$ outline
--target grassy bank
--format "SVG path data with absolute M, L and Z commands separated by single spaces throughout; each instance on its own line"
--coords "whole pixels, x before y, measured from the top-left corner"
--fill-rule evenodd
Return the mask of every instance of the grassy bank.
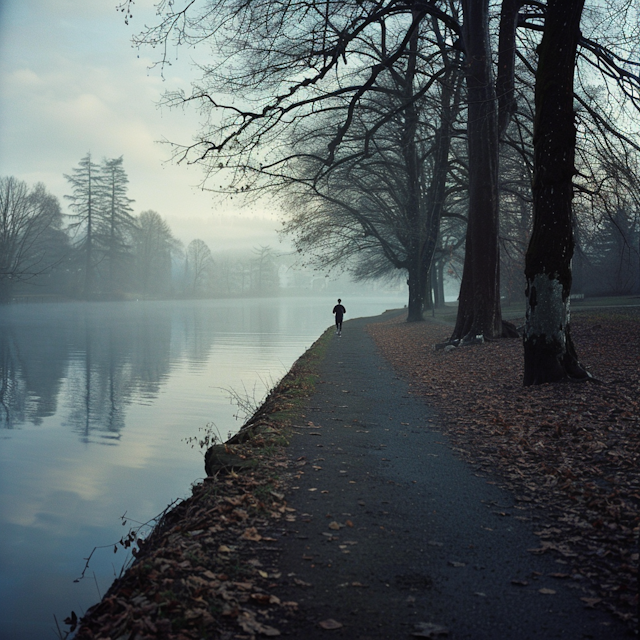
M 269 546 L 270 539 L 261 534 L 268 523 L 291 517 L 282 489 L 287 466 L 284 449 L 288 443 L 292 425 L 300 418 L 304 400 L 313 392 L 319 363 L 323 359 L 332 331 L 328 329 L 294 364 L 236 436 L 225 443 L 217 443 L 207 459 L 211 474 L 193 487 L 191 496 L 166 512 L 146 540 L 136 540 L 135 561 L 112 585 L 102 600 L 88 611 L 81 620 L 76 639 L 121 638 L 183 640 L 194 638 L 225 638 L 240 633 L 274 635 L 272 630 L 260 621 L 259 609 L 266 603 L 292 608 L 295 603 L 274 603 L 266 590 L 271 577 L 261 569 L 255 555 L 257 551 Z

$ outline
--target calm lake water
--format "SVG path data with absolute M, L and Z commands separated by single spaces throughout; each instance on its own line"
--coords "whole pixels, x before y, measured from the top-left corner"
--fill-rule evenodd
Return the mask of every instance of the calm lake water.
M 332 322 L 333 297 L 216 301 L 35 304 L 0 306 L 0 639 L 39 640 L 56 637 L 54 614 L 60 623 L 73 609 L 80 615 L 103 595 L 126 559 L 123 551 L 113 554 L 113 546 L 128 530 L 119 519 L 125 512 L 132 521 L 144 522 L 161 512 L 172 500 L 189 496 L 191 484 L 204 476 L 203 452 L 185 441 L 213 422 L 224 439 L 243 424 L 233 416 L 239 411 L 229 400 L 228 388 L 259 400 Z M 406 303 L 403 296 L 344 299 L 348 318 L 374 315 Z M 95 552 L 85 579 L 75 584 L 93 547 L 109 546 Z M 349 339 L 347 326 L 342 339 Z

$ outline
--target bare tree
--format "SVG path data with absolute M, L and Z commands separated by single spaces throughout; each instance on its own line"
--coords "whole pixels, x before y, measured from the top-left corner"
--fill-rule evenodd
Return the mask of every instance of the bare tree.
M 185 280 L 186 290 L 193 295 L 197 295 L 205 293 L 211 286 L 211 280 L 213 273 L 214 262 L 208 245 L 202 239 L 193 239 L 187 247 L 185 258 Z
M 281 267 L 285 266 L 286 261 L 285 256 L 294 254 L 283 254 L 275 250 L 269 245 L 259 245 L 253 247 L 250 253 L 240 254 L 235 264 L 235 282 L 240 284 L 232 293 L 236 294 L 245 292 L 249 295 L 261 297 L 277 295 L 281 286 Z
M 149 210 L 141 213 L 136 219 L 136 228 L 134 232 L 134 254 L 135 276 L 134 287 L 144 296 L 162 296 L 170 293 L 172 280 L 172 256 L 181 251 L 181 243 L 175 239 L 167 222 L 155 211 Z
M 43 184 L 39 183 L 33 188 L 14 177 L 1 177 L 0 182 L 0 303 L 10 299 L 13 288 L 16 283 L 31 280 L 52 270 L 62 259 L 59 249 L 60 242 L 52 237 L 54 234 L 61 235 L 62 217 L 59 204 L 55 197 L 47 193 Z
M 359 280 L 389 275 L 396 269 L 405 270 L 409 290 L 408 321 L 422 320 L 426 293 L 430 286 L 429 272 L 438 243 L 441 220 L 446 211 L 450 148 L 454 126 L 461 112 L 462 77 L 458 51 L 451 52 L 443 43 L 449 34 L 441 34 L 437 21 L 432 27 L 438 41 L 428 42 L 430 33 L 422 34 L 417 28 L 407 53 L 376 84 L 379 93 L 362 98 L 358 114 L 335 154 L 334 162 L 328 167 L 324 164 L 323 151 L 331 141 L 337 122 L 328 115 L 291 146 L 299 153 L 298 162 L 292 165 L 282 198 L 288 211 L 283 230 L 294 235 L 298 250 L 311 256 L 311 262 L 322 268 L 337 267 L 348 271 Z M 366 49 L 373 58 L 385 50 L 384 39 L 394 37 L 386 31 L 377 42 L 367 43 Z M 386 123 L 376 123 L 380 113 L 394 113 Z M 423 61 L 420 69 L 415 65 L 418 58 Z
M 569 303 L 571 287 L 571 261 L 574 247 L 572 209 L 576 127 L 573 106 L 573 80 L 584 0 L 548 0 L 544 32 L 540 46 L 536 82 L 536 119 L 534 123 L 534 171 L 533 194 L 534 209 L 533 230 L 526 257 L 527 313 L 524 343 L 524 385 L 556 381 L 566 377 L 585 378 L 588 374 L 578 361 L 570 332 Z

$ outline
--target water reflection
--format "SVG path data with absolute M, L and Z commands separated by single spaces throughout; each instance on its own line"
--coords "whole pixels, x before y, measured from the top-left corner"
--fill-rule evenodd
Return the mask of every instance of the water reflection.
M 1 309 L 0 322 L 0 428 L 11 429 L 25 424 L 40 425 L 45 417 L 55 415 L 61 402 L 65 417 L 62 421 L 87 442 L 92 436 L 107 444 L 118 438 L 124 426 L 127 408 L 132 402 L 149 403 L 156 398 L 171 369 L 172 360 L 184 358 L 196 368 L 206 363 L 214 341 L 217 318 L 204 307 L 189 305 L 184 307 L 163 303 L 90 304 L 39 305 L 37 319 L 29 306 Z
M 203 475 L 202 453 L 184 443 L 209 422 L 215 422 L 223 436 L 241 426 L 223 388 L 248 389 L 259 401 L 269 383 L 277 380 L 332 321 L 333 300 L 269 300 L 21 305 L 0 308 L 0 562 L 0 638 L 32 640 L 50 637 L 54 612 L 60 621 L 73 609 L 80 613 L 98 600 L 97 588 L 104 594 L 124 559 L 109 552 L 93 558 L 91 579 L 74 584 L 93 546 L 111 544 L 122 536 L 121 515 L 125 512 L 142 523 L 162 511 L 170 501 L 189 494 L 191 483 Z M 376 314 L 393 305 L 387 299 L 349 305 L 351 316 Z

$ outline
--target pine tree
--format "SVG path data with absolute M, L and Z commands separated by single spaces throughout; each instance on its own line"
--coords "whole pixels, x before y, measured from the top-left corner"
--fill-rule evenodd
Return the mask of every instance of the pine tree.
M 123 156 L 113 159 L 104 159 L 100 167 L 100 198 L 101 206 L 99 226 L 100 232 L 100 242 L 106 255 L 108 272 L 107 277 L 107 290 L 113 294 L 127 260 L 132 257 L 131 248 L 131 238 L 135 225 L 135 219 L 132 214 L 131 204 L 133 200 L 127 197 L 128 178 L 123 166 Z
M 102 177 L 99 166 L 92 161 L 90 151 L 85 156 L 73 170 L 71 175 L 64 174 L 65 179 L 71 184 L 72 195 L 65 195 L 66 199 L 70 201 L 70 208 L 75 212 L 69 215 L 72 221 L 68 228 L 73 234 L 76 239 L 76 247 L 83 259 L 84 267 L 83 297 L 88 297 L 94 293 L 95 283 L 95 272 L 97 257 L 97 226 L 100 216 L 100 189 L 102 182 Z

